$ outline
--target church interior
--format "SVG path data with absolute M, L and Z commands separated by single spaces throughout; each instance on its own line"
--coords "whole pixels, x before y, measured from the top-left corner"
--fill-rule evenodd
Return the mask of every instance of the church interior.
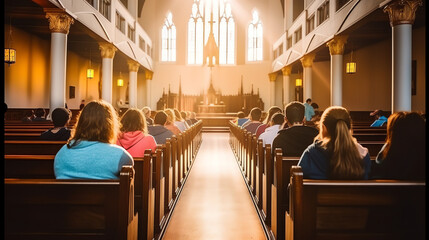
M 373 165 L 388 144 L 390 117 L 399 112 L 416 112 L 426 121 L 426 1 L 415 0 L 21 0 L 4 0 L 4 104 L 5 210 L 6 239 L 78 239 L 406 239 L 425 239 L 424 199 L 425 183 L 420 179 L 372 180 L 311 180 L 302 175 L 300 156 L 287 157 L 273 147 L 273 139 L 268 145 L 238 123 L 239 111 L 252 120 L 252 112 L 257 107 L 266 117 L 274 106 L 285 116 L 284 128 L 287 128 L 286 107 L 293 102 L 305 103 L 308 98 L 315 104 L 313 115 L 320 116 L 311 125 L 319 130 L 319 120 L 333 106 L 344 108 L 350 116 L 354 140 L 366 149 Z M 118 179 L 95 184 L 95 180 L 70 181 L 65 188 L 53 173 L 53 163 L 57 153 L 68 141 L 40 141 L 40 133 L 53 127 L 53 109 L 66 108 L 70 113 L 71 139 L 75 139 L 75 128 L 89 103 L 101 101 L 114 108 L 119 119 L 130 109 L 149 109 L 149 119 L 167 109 L 196 114 L 197 123 L 187 125 L 186 130 L 172 136 L 153 150 L 133 159 L 133 169 L 119 168 Z M 22 122 L 26 112 L 42 108 L 46 114 L 46 122 Z M 385 114 L 387 124 L 375 128 L 371 126 L 376 110 Z M 100 225 L 89 212 L 95 210 L 99 213 L 106 208 Z M 57 194 L 67 196 L 67 200 L 56 198 Z M 119 193 L 110 199 L 108 191 Z M 267 117 L 266 127 L 274 125 Z M 33 217 L 44 212 L 46 217 Z

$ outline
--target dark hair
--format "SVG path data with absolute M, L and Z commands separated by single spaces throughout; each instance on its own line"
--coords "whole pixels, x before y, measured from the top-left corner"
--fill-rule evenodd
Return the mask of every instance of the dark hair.
M 187 115 L 186 112 L 182 111 L 180 113 L 183 120 L 185 120 Z
M 95 100 L 88 103 L 80 112 L 78 116 L 76 125 L 75 130 L 72 135 L 67 144 L 67 147 L 70 148 L 78 144 L 79 140 L 95 141 L 114 144 L 116 141 L 119 130 L 119 126 L 118 115 L 117 113 L 111 104 L 103 100 Z M 71 145 L 71 143 L 74 139 L 74 141 Z
M 307 103 L 312 101 L 311 98 L 308 98 L 306 101 Z
M 122 126 L 120 127 L 120 131 L 123 132 L 128 132 L 141 131 L 145 133 L 147 133 L 147 126 L 146 119 L 142 111 L 136 108 L 129 108 L 122 116 L 120 121 Z
M 391 161 L 392 165 L 399 166 L 403 166 L 396 169 L 392 169 L 393 172 L 389 173 L 392 177 L 397 176 L 395 177 L 403 176 L 409 179 L 425 179 L 425 141 L 426 125 L 425 121 L 419 113 L 415 112 L 396 112 L 389 116 L 387 124 L 387 132 L 385 146 L 383 151 L 381 154 L 382 158 L 387 161 Z
M 279 125 L 283 124 L 285 119 L 284 120 L 284 115 L 282 113 L 278 112 L 279 113 L 275 113 L 272 117 L 271 120 L 274 124 L 275 125 Z
M 260 108 L 256 107 L 252 108 L 252 109 L 250 113 L 251 120 L 256 121 L 260 121 L 262 113 L 262 110 Z
M 319 107 L 317 103 L 311 103 L 311 105 L 314 109 L 318 109 Z
M 162 110 L 158 111 L 155 115 L 154 120 L 154 124 L 165 125 L 165 124 L 167 120 L 167 114 L 163 111 Z
M 243 111 L 239 111 L 237 114 L 237 117 L 240 118 L 245 118 L 246 115 L 245 114 Z
M 304 118 L 305 112 L 305 107 L 303 103 L 296 101 L 292 101 L 294 102 L 290 102 L 285 108 L 285 115 L 287 119 L 287 121 L 291 124 L 298 123 L 302 123 Z
M 44 117 L 45 115 L 45 110 L 42 108 L 37 108 L 35 112 L 35 116 L 38 117 Z
M 71 115 L 69 111 L 65 108 L 57 108 L 53 110 L 52 115 L 52 121 L 54 125 L 54 127 L 64 127 L 70 119 Z
M 34 115 L 34 111 L 32 110 L 27 110 L 25 113 L 25 117 L 32 117 Z

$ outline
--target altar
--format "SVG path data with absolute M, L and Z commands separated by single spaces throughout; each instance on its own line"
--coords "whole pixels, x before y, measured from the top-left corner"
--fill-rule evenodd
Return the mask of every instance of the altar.
M 198 113 L 226 113 L 226 106 L 222 104 L 211 104 L 207 105 L 198 105 Z

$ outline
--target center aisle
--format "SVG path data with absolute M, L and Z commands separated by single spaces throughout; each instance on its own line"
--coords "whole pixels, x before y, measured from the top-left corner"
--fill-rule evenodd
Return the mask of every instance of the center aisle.
M 187 180 L 183 188 L 179 199 L 175 207 L 163 239 L 188 239 L 192 240 L 209 239 L 266 239 L 262 226 L 230 146 L 228 142 L 229 137 L 229 133 L 203 133 L 203 141 Z

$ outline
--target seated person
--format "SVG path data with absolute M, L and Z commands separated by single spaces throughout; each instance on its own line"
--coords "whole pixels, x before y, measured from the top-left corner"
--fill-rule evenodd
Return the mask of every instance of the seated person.
M 386 125 L 388 119 L 387 118 L 382 110 L 375 110 L 374 112 L 370 113 L 370 117 L 371 116 L 375 117 L 376 120 L 369 126 L 371 127 L 381 127 Z
M 256 133 L 256 137 L 259 137 L 266 129 L 270 123 L 272 117 L 275 113 L 282 112 L 282 109 L 276 106 L 272 106 L 268 111 L 267 115 L 264 119 L 263 124 L 262 124 L 257 128 Z
M 42 108 L 38 108 L 38 110 L 37 108 L 35 112 L 35 116 L 33 120 L 34 121 L 46 121 L 45 114 L 46 114 L 44 109 Z
M 119 131 L 120 124 L 118 118 L 118 114 L 110 103 L 101 100 L 99 101 L 91 101 L 83 108 L 79 115 L 72 135 L 68 142 L 57 153 L 54 160 L 54 172 L 57 179 L 118 179 L 122 166 L 127 165 L 134 166 L 134 161 L 131 155 L 123 148 L 115 144 Z
M 250 120 L 243 124 L 242 127 L 253 134 L 255 134 L 257 129 L 262 123 L 260 122 L 262 113 L 261 109 L 257 107 L 254 107 L 250 112 Z
M 69 110 L 65 108 L 56 108 L 52 113 L 52 121 L 54 125 L 54 128 L 52 128 L 42 133 L 40 137 L 43 140 L 66 141 L 70 138 L 71 134 L 71 130 L 70 129 L 66 127 L 69 122 L 71 118 L 71 114 Z
M 199 121 L 196 119 L 196 113 L 194 112 L 190 112 L 190 119 L 193 125 L 194 124 Z
M 268 144 L 272 145 L 272 143 L 278 132 L 281 128 L 284 122 L 284 116 L 282 113 L 278 112 L 273 115 L 271 119 L 268 127 L 258 138 L 263 140 L 263 145 L 264 147 L 267 143 Z
M 240 110 L 237 114 L 236 124 L 241 127 L 245 122 L 249 121 L 248 117 L 247 119 L 245 113 L 241 111 Z
M 368 179 L 371 166 L 371 162 L 368 149 L 361 146 L 352 135 L 351 126 L 351 118 L 348 112 L 345 108 L 337 106 L 331 106 L 324 111 L 321 118 L 319 129 L 319 134 L 316 139 L 303 153 L 297 165 L 301 166 L 304 178 L 315 179 L 332 179 L 355 180 L 361 180 Z
M 155 139 L 157 144 L 165 144 L 167 138 L 171 138 L 173 136 L 173 132 L 166 128 L 165 125 L 167 121 L 167 115 L 164 111 L 160 110 L 155 114 L 154 121 L 154 125 L 150 126 L 148 126 L 148 130 L 149 134 L 153 136 Z
M 172 132 L 173 132 L 174 135 L 178 136 L 181 132 L 181 130 L 176 126 L 175 122 L 176 122 L 175 118 L 175 114 L 173 109 L 169 108 L 168 108 L 163 111 L 167 114 L 167 120 L 165 124 L 164 125 L 166 128 Z
M 33 110 L 29 110 L 25 112 L 25 116 L 21 119 L 23 122 L 29 122 L 33 121 L 33 120 L 35 116 L 34 117 L 34 112 Z
M 288 125 L 288 127 L 280 130 L 275 138 L 274 138 L 272 146 L 273 154 L 276 148 L 282 148 L 282 156 L 300 157 L 305 149 L 311 144 L 313 143 L 314 139 L 318 134 L 318 130 L 314 127 L 304 125 L 305 111 L 305 107 L 302 103 L 297 101 L 293 101 L 286 105 L 284 112 L 285 112 L 285 125 Z
M 149 134 L 148 133 L 146 120 L 141 110 L 134 108 L 129 108 L 122 116 L 120 120 L 121 124 L 120 130 L 121 132 L 118 137 L 116 144 L 122 147 L 130 153 L 132 157 L 144 157 L 144 153 L 146 149 L 151 149 L 154 153 L 156 148 L 156 143 L 154 137 Z
M 397 112 L 388 117 L 386 142 L 377 156 L 371 170 L 371 174 L 372 178 L 387 179 L 410 180 L 425 180 L 425 155 L 426 147 L 425 143 L 426 139 L 425 137 L 426 129 L 425 122 L 421 115 L 415 112 Z
M 153 125 L 153 119 L 151 117 L 151 111 L 150 107 L 146 106 L 147 107 L 143 107 L 142 110 L 143 113 L 145 117 L 147 124 L 147 126 L 152 125 Z

